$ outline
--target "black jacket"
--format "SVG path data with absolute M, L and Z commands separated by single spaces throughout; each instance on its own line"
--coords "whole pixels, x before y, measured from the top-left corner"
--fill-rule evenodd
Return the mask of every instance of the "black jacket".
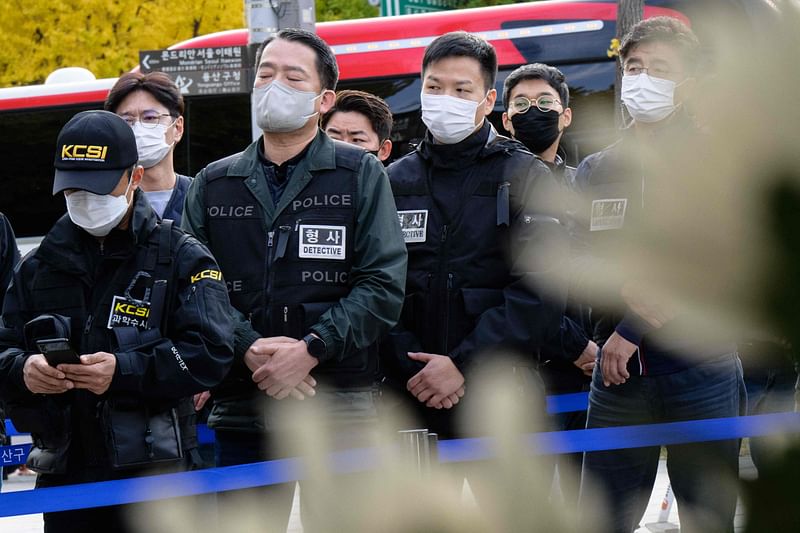
M 47 234 L 39 248 L 24 259 L 16 271 L 4 305 L 3 321 L 16 340 L 15 345 L 0 354 L 0 397 L 15 409 L 41 409 L 42 428 L 32 430 L 36 442 L 45 442 L 59 429 L 47 426 L 49 420 L 68 420 L 72 436 L 68 452 L 68 468 L 73 471 L 83 465 L 106 467 L 109 455 L 97 415 L 106 399 L 141 406 L 176 406 L 181 399 L 214 386 L 222 380 L 232 361 L 232 327 L 227 292 L 215 261 L 203 244 L 174 227 L 163 240 L 157 217 L 142 194 L 138 190 L 134 196 L 134 210 L 127 230 L 113 230 L 101 243 L 72 223 L 68 216 L 62 217 Z M 103 351 L 116 355 L 115 375 L 107 392 L 99 397 L 86 390 L 74 390 L 58 395 L 34 395 L 25 387 L 22 367 L 29 356 L 37 352 L 34 339 L 25 339 L 24 325 L 41 314 L 55 314 L 69 319 L 71 345 L 80 355 Z M 148 301 L 156 279 L 167 279 L 164 320 L 145 329 L 140 325 L 141 317 L 117 305 L 127 292 L 132 298 Z M 168 266 L 162 266 L 161 242 L 169 242 Z M 140 342 L 122 344 L 122 333 Z
M 19 252 L 16 243 L 14 232 L 7 218 L 0 212 L 0 311 L 2 307 L 6 290 L 11 280 L 14 267 L 19 260 Z
M 592 324 L 594 340 L 602 345 L 614 331 L 639 347 L 638 353 L 628 361 L 628 371 L 633 375 L 657 375 L 675 372 L 691 366 L 693 361 L 717 357 L 737 350 L 735 343 L 711 334 L 686 336 L 688 328 L 680 315 L 656 331 L 627 307 L 620 296 L 614 301 L 596 296 L 587 282 L 592 276 L 603 276 L 614 267 L 614 260 L 606 255 L 606 250 L 614 249 L 620 241 L 636 242 L 637 237 L 632 231 L 648 217 L 648 207 L 659 200 L 654 193 L 659 187 L 660 174 L 649 168 L 643 154 L 648 150 L 657 149 L 650 155 L 670 161 L 671 173 L 682 171 L 671 155 L 680 151 L 669 143 L 662 142 L 665 136 L 676 131 L 680 132 L 681 144 L 687 150 L 702 151 L 703 135 L 693 127 L 688 116 L 679 112 L 654 133 L 649 145 L 642 145 L 632 128 L 624 131 L 621 139 L 601 152 L 590 155 L 582 161 L 576 172 L 575 186 L 581 197 L 576 216 L 584 250 L 578 256 L 573 266 L 576 291 L 588 296 L 592 309 Z M 621 288 L 614 287 L 611 293 L 620 294 Z
M 554 192 L 556 185 L 546 166 L 515 141 L 499 136 L 487 121 L 481 129 L 457 145 L 435 145 L 428 134 L 416 151 L 390 165 L 388 171 L 409 253 L 406 297 L 401 321 L 381 346 L 388 381 L 401 385 L 423 366 L 407 358 L 407 351 L 419 351 L 449 355 L 462 372 L 480 360 L 481 351 L 506 348 L 532 360 L 545 340 L 557 335 L 564 309 L 564 290 L 555 274 L 566 259 L 566 241 Z

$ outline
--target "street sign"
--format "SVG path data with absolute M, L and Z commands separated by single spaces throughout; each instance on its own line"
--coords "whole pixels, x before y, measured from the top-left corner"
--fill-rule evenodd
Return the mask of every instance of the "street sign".
M 465 4 L 464 0 L 380 0 L 381 4 L 381 16 L 392 16 L 423 13 L 434 12 L 460 8 Z
M 145 73 L 159 71 L 169 75 L 180 89 L 182 94 L 201 95 L 240 93 L 250 93 L 253 80 L 253 61 L 248 46 L 225 46 L 221 47 L 195 48 L 176 50 L 152 50 L 139 52 L 141 71 Z

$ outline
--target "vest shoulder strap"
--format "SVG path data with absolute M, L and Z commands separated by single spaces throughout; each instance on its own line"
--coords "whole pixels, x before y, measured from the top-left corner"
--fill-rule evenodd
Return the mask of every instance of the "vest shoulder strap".
M 351 171 L 357 171 L 360 166 L 361 160 L 365 152 L 363 149 L 343 142 L 334 140 L 335 154 L 335 163 L 338 168 L 342 167 Z
M 209 182 L 226 176 L 229 168 L 242 156 L 243 152 L 240 152 L 213 162 L 206 167 L 206 177 Z
M 390 184 L 394 195 L 398 197 L 409 196 L 429 196 L 426 180 L 427 170 L 422 159 L 416 151 L 408 154 L 392 164 L 392 171 L 390 174 Z

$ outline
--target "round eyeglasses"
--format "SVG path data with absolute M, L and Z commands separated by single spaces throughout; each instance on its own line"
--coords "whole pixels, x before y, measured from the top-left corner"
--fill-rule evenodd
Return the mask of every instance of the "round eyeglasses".
M 548 95 L 542 95 L 534 100 L 529 99 L 523 96 L 518 96 L 511 101 L 509 108 L 510 114 L 525 114 L 533 105 L 542 112 L 557 111 L 562 102 Z

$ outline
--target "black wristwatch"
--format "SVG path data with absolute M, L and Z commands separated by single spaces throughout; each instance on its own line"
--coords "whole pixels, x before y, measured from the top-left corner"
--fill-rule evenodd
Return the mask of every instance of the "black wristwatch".
M 303 337 L 303 341 L 307 344 L 307 347 L 309 354 L 316 358 L 324 357 L 327 353 L 326 343 L 320 338 L 312 333 L 310 333 Z

